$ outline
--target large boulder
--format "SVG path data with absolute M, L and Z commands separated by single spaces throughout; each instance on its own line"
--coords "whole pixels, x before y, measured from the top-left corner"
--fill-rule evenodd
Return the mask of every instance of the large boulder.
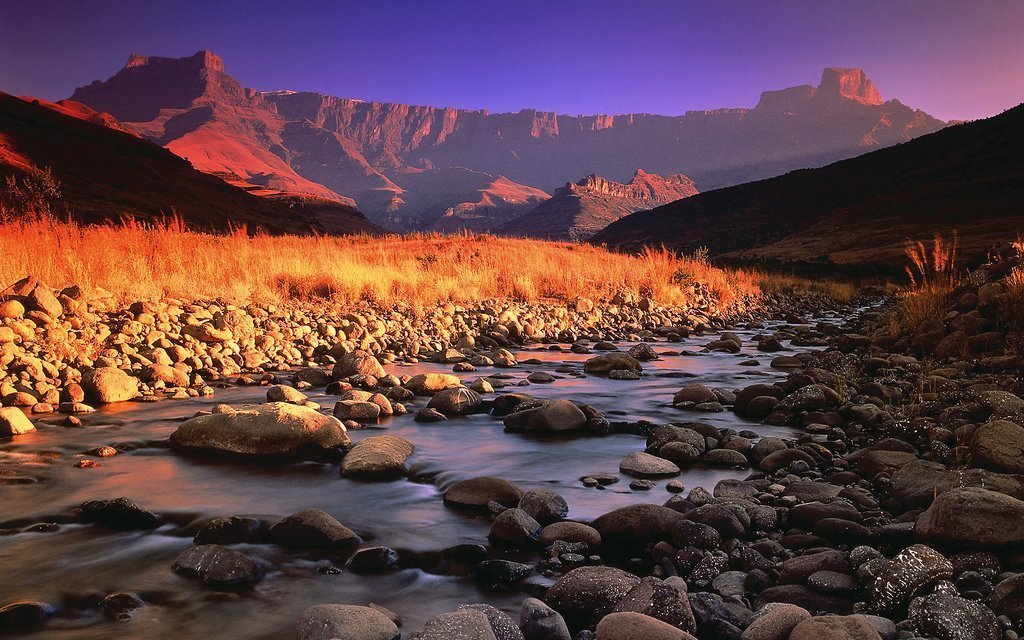
M 548 589 L 544 599 L 546 603 L 561 614 L 571 629 L 579 629 L 596 624 L 605 616 L 611 612 L 623 597 L 641 580 L 636 576 L 616 568 L 605 566 L 585 566 L 573 570 L 561 577 Z
M 1024 472 L 1024 428 L 1012 422 L 1004 420 L 996 420 L 983 425 L 974 432 L 970 444 L 970 458 L 971 466 L 984 468 L 996 471 L 1019 474 Z
M 385 377 L 386 373 L 378 360 L 370 353 L 361 350 L 357 350 L 341 356 L 333 367 L 331 377 L 336 380 L 357 375 L 368 375 L 377 378 Z
M 264 572 L 263 566 L 253 560 L 249 556 L 224 546 L 213 544 L 192 546 L 177 557 L 173 563 L 172 570 L 184 576 L 197 578 L 205 585 L 217 588 L 235 587 L 253 583 L 262 579 Z
M 581 409 L 569 400 L 562 399 L 543 403 L 539 406 L 510 413 L 502 420 L 507 431 L 546 432 L 571 431 L 581 429 L 586 425 L 587 418 Z
M 631 548 L 636 546 L 670 539 L 674 525 L 684 519 L 683 515 L 672 509 L 663 506 L 651 504 L 636 504 L 619 508 L 599 516 L 590 525 L 600 533 L 603 546 L 613 550 L 622 547 Z
M 232 409 L 226 408 L 220 412 L 191 418 L 179 426 L 170 439 L 172 445 L 179 448 L 216 450 L 235 454 L 267 456 L 291 456 L 328 448 L 347 446 L 350 441 L 344 425 L 336 418 L 322 414 L 312 408 L 279 402 Z
M 139 395 L 138 380 L 116 367 L 100 367 L 86 372 L 82 378 L 81 385 L 85 393 L 85 400 L 93 405 L 121 402 L 131 400 Z
M 443 494 L 443 501 L 446 505 L 475 508 L 487 508 L 488 502 L 496 502 L 507 507 L 515 507 L 524 495 L 524 491 L 514 484 L 506 480 L 498 478 L 484 476 L 459 481 L 451 485 Z
M 901 551 L 877 576 L 872 586 L 869 603 L 871 609 L 883 613 L 890 612 L 909 603 L 911 599 L 939 581 L 953 579 L 953 565 L 941 554 L 924 544 L 915 544 Z
M 380 610 L 372 607 L 340 604 L 323 604 L 310 607 L 305 610 L 297 626 L 296 640 L 399 640 L 401 633 L 392 619 Z
M 478 409 L 482 403 L 481 395 L 472 390 L 461 386 L 443 390 L 434 395 L 427 404 L 428 408 L 434 409 L 449 417 L 468 414 Z
M 341 466 L 342 473 L 348 477 L 371 478 L 393 477 L 404 474 L 406 462 L 414 451 L 414 445 L 404 438 L 390 435 L 383 435 L 369 437 L 357 443 L 346 453 Z
M 34 426 L 29 420 L 21 409 L 16 407 L 0 407 L 0 437 L 4 437 L 24 434 L 35 430 Z
M 965 548 L 989 550 L 999 548 L 1010 548 L 1024 546 L 1024 501 L 1000 493 L 977 487 L 953 489 L 939 495 L 932 504 L 917 520 L 914 527 L 915 537 L 924 542 Z
M 617 612 L 605 616 L 598 625 L 596 629 L 596 640 L 696 640 L 693 635 L 650 616 L 633 612 Z

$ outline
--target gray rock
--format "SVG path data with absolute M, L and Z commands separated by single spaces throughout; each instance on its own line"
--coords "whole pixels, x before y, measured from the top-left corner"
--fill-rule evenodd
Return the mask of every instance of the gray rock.
M 528 490 L 520 500 L 518 507 L 527 513 L 542 525 L 547 525 L 563 519 L 568 515 L 568 505 L 565 499 L 554 491 L 543 489 Z
M 342 474 L 349 477 L 368 478 L 387 478 L 403 475 L 406 470 L 406 462 L 414 451 L 414 446 L 409 441 L 397 436 L 381 435 L 367 438 L 358 442 L 346 454 L 342 461 L 341 470 Z
M 595 624 L 612 611 L 618 603 L 640 580 L 636 576 L 616 568 L 605 566 L 585 566 L 573 570 L 558 579 L 548 590 L 544 599 L 546 603 L 561 614 L 571 629 L 577 629 Z
M 338 604 L 323 604 L 310 607 L 305 610 L 297 626 L 297 640 L 398 640 L 401 634 L 395 622 L 381 611 L 373 607 Z
M 217 588 L 231 588 L 254 583 L 263 578 L 265 572 L 263 566 L 253 560 L 247 555 L 220 545 L 201 545 L 191 547 L 176 558 L 172 565 L 173 571 L 186 576 L 200 579 L 204 585 Z
M 330 548 L 354 546 L 363 542 L 358 535 L 327 513 L 318 509 L 305 509 L 283 519 L 270 527 L 270 535 L 275 542 L 284 546 L 306 548 L 326 547 Z
M 526 598 L 522 604 L 520 618 L 520 626 L 525 640 L 573 640 L 570 632 L 564 620 L 560 614 L 540 600 L 533 598 Z
M 980 604 L 955 595 L 934 594 L 912 600 L 908 611 L 908 617 L 919 632 L 926 634 L 939 640 L 1001 640 L 1003 634 L 995 615 L 991 610 Z
M 523 490 L 514 484 L 504 479 L 484 476 L 455 482 L 443 493 L 443 501 L 447 505 L 485 509 L 489 502 L 495 502 L 507 507 L 513 507 L 517 505 L 524 494 Z

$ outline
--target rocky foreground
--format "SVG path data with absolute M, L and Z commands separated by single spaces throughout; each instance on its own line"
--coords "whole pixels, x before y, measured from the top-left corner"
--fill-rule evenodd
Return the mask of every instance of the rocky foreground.
M 342 315 L 320 310 L 163 301 L 116 309 L 71 287 L 56 294 L 28 278 L 8 290 L 0 309 L 5 378 L 0 433 L 12 436 L 65 423 L 100 404 L 206 394 L 225 384 L 267 384 L 267 404 L 217 408 L 183 422 L 169 440 L 176 451 L 231 456 L 310 458 L 339 464 L 343 474 L 373 482 L 405 476 L 416 444 L 395 435 L 371 436 L 351 446 L 348 433 L 430 397 L 415 419 L 442 422 L 469 413 L 490 413 L 509 432 L 572 432 L 597 437 L 615 430 L 644 435 L 647 443 L 621 460 L 635 491 L 651 490 L 660 479 L 672 496 L 609 511 L 591 522 L 568 521 L 569 504 L 552 490 L 524 490 L 502 478 L 480 477 L 455 482 L 442 494 L 446 507 L 493 515 L 488 545 L 462 544 L 442 551 L 443 562 L 469 565 L 477 581 L 524 593 L 518 620 L 487 604 L 469 604 L 438 616 L 406 637 L 423 639 L 784 640 L 931 638 L 941 640 L 1016 640 L 1024 622 L 1024 408 L 1020 355 L 1007 351 L 1007 275 L 1015 260 L 981 270 L 953 296 L 947 316 L 894 335 L 885 307 L 851 313 L 846 324 L 804 320 L 816 300 L 796 299 L 774 305 L 788 323 L 745 344 L 730 328 L 761 325 L 752 315 L 724 319 L 695 310 L 666 309 L 624 293 L 603 304 L 581 299 L 570 305 L 481 305 L 472 309 L 438 306 L 420 315 L 367 309 Z M 680 419 L 670 424 L 616 422 L 570 399 L 541 400 L 502 389 L 505 378 L 491 367 L 517 367 L 517 344 L 556 342 L 588 355 L 585 372 L 641 386 L 649 361 L 672 355 L 697 333 L 716 335 L 706 348 L 736 354 L 781 351 L 784 342 L 807 351 L 775 358 L 770 366 L 790 372 L 778 382 L 733 389 L 684 384 L 671 399 Z M 324 549 L 353 573 L 389 572 L 403 565 L 394 548 L 364 545 L 356 531 L 314 507 L 273 522 L 227 515 L 207 523 L 195 534 L 195 544 L 167 568 L 215 590 L 243 590 L 272 570 L 232 546 L 239 543 L 274 544 L 292 550 Z M 309 608 L 297 623 L 298 639 L 390 640 L 401 637 L 399 616 L 379 606 L 327 603 Z M 78 519 L 119 531 L 160 527 L 162 517 L 127 497 L 82 503 Z M 729 409 L 748 419 L 795 427 L 793 439 L 762 437 L 701 422 L 701 415 Z M 0 608 L 0 628 L 32 627 L 61 612 L 50 602 L 14 602 Z M 750 469 L 748 477 L 688 491 L 674 478 L 695 464 Z M 110 618 L 128 621 L 147 602 L 135 593 L 112 593 L 96 603 Z M 452 364 L 453 374 L 394 375 L 385 365 L 420 358 Z M 302 392 L 319 387 L 340 397 L 328 416 Z M 595 489 L 620 480 L 616 475 L 597 474 L 579 479 Z M 494 549 L 519 549 L 518 561 L 494 558 Z M 537 372 L 529 382 L 558 385 L 556 377 Z M 614 341 L 640 343 L 622 351 Z

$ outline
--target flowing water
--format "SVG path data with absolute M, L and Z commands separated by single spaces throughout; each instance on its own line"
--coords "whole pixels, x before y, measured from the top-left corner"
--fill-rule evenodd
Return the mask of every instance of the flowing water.
M 413 559 L 462 543 L 486 544 L 490 518 L 445 508 L 440 493 L 454 481 L 481 475 L 499 476 L 528 488 L 549 488 L 567 498 L 570 518 L 587 521 L 620 506 L 640 502 L 664 502 L 670 495 L 660 480 L 652 491 L 630 491 L 628 476 L 604 490 L 583 487 L 578 478 L 591 473 L 617 472 L 620 458 L 645 446 L 642 436 L 625 434 L 549 438 L 504 433 L 500 419 L 479 414 L 435 424 L 418 424 L 408 415 L 387 419 L 375 428 L 350 432 L 353 441 L 379 433 L 399 434 L 415 444 L 411 479 L 370 482 L 341 478 L 337 464 L 307 463 L 277 464 L 174 453 L 164 443 L 180 421 L 217 403 L 242 404 L 264 401 L 265 388 L 242 387 L 219 390 L 213 398 L 120 404 L 86 416 L 83 430 L 38 423 L 38 431 L 0 443 L 0 467 L 17 470 L 17 476 L 0 479 L 0 604 L 24 598 L 59 604 L 62 613 L 25 637 L 104 638 L 292 637 L 295 624 L 305 607 L 320 603 L 381 604 L 401 615 L 406 635 L 431 617 L 469 602 L 488 602 L 517 616 L 523 592 L 483 589 L 469 576 L 439 575 L 411 567 L 380 575 L 356 575 L 344 570 L 344 558 L 280 548 L 273 544 L 235 546 L 266 565 L 268 575 L 250 590 L 217 592 L 172 572 L 173 558 L 190 546 L 197 527 L 217 515 L 246 515 L 273 521 L 304 508 L 322 508 L 361 535 L 368 544 L 388 545 Z M 669 406 L 674 391 L 690 381 L 733 389 L 785 375 L 767 367 L 772 356 L 745 349 L 745 355 L 698 353 L 707 336 L 676 344 L 656 343 L 657 350 L 684 349 L 684 354 L 646 363 L 642 381 L 618 381 L 556 372 L 571 367 L 579 373 L 587 356 L 538 348 L 518 351 L 520 362 L 534 358 L 543 362 L 495 371 L 514 375 L 513 384 L 540 369 L 563 377 L 554 383 L 506 388 L 544 398 L 568 398 L 593 405 L 613 422 L 645 419 L 658 424 L 698 420 L 769 435 L 793 436 L 792 429 L 749 423 L 728 412 L 696 415 Z M 153 532 L 118 532 L 74 521 L 73 510 L 85 500 L 127 496 L 160 515 L 164 524 Z M 108 622 L 94 605 L 103 595 L 117 591 L 135 591 L 150 604 L 129 623 Z M 745 476 L 749 471 L 700 467 L 685 470 L 679 478 L 688 490 L 699 485 L 711 490 L 720 479 Z M 131 448 L 89 470 L 73 467 L 85 452 L 103 444 Z M 388 368 L 396 373 L 450 372 L 450 365 L 424 363 Z M 313 394 L 328 412 L 335 398 Z M 757 368 L 737 365 L 752 355 L 762 363 Z M 462 376 L 465 380 L 495 372 L 485 369 Z M 513 557 L 498 549 L 492 549 L 492 557 Z M 738 332 L 747 343 L 753 331 Z M 57 527 L 31 527 L 48 521 Z

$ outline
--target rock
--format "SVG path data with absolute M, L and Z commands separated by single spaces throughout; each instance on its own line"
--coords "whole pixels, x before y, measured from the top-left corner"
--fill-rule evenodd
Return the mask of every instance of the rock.
M 491 627 L 492 632 L 497 640 L 524 640 L 524 637 L 519 627 L 513 619 L 507 614 L 492 605 L 479 603 L 477 604 L 468 604 L 460 605 L 457 610 L 473 610 L 483 613 L 487 618 Z
M 994 613 L 985 606 L 958 596 L 937 593 L 915 599 L 908 608 L 908 617 L 918 631 L 940 640 L 1001 640 L 1004 636 Z
M 1006 615 L 1016 620 L 1024 619 L 1024 572 L 998 582 L 992 592 L 990 598 L 991 606 L 997 615 Z
M 613 612 L 631 612 L 640 613 L 692 634 L 696 634 L 696 623 L 685 589 L 681 590 L 668 582 L 655 577 L 649 577 L 643 579 L 628 592 L 616 605 Z
M 497 640 L 487 616 L 482 612 L 471 609 L 462 609 L 442 614 L 429 620 L 422 630 L 410 636 L 410 640 Z
M 100 607 L 103 611 L 104 616 L 109 619 L 120 622 L 129 622 L 139 610 L 143 609 L 146 605 L 142 598 L 133 593 L 123 592 L 107 594 L 100 602 Z
M 322 604 L 307 608 L 303 613 L 297 627 L 297 640 L 398 640 L 401 634 L 397 626 L 389 617 L 379 610 L 371 607 L 340 604 Z
M 22 601 L 20 602 L 13 602 L 0 607 L 0 629 L 16 629 L 36 626 L 42 624 L 56 613 L 56 608 L 46 603 L 33 601 Z
M 205 544 L 217 544 L 258 543 L 263 542 L 266 537 L 266 532 L 263 522 L 255 518 L 232 516 L 214 518 L 197 532 L 194 538 L 194 544 L 198 545 Z
M 569 400 L 557 400 L 544 403 L 540 406 L 512 412 L 504 417 L 504 425 L 507 430 L 513 432 L 521 431 L 534 432 L 553 432 L 570 431 L 582 429 L 586 424 L 587 418 L 581 409 Z
M 932 504 L 917 520 L 914 527 L 915 538 L 923 542 L 986 550 L 1024 546 L 1024 501 L 982 488 L 971 487 L 962 489 L 951 489 L 939 495 Z
M 424 407 L 416 412 L 414 419 L 416 422 L 423 423 L 434 423 L 446 421 L 448 418 L 442 413 L 432 408 Z
M 538 539 L 541 525 L 523 510 L 518 508 L 510 508 L 500 513 L 493 521 L 489 536 L 493 540 L 497 540 L 514 544 L 522 544 L 534 542 Z
M 836 596 L 819 593 L 802 584 L 782 584 L 762 590 L 758 596 L 754 606 L 759 607 L 767 603 L 776 602 L 793 604 L 814 612 L 827 612 L 841 614 L 849 614 L 853 612 L 853 604 L 850 600 Z
M 176 558 L 172 565 L 173 571 L 186 576 L 200 579 L 204 585 L 217 588 L 230 588 L 254 583 L 263 578 L 264 568 L 245 554 L 220 545 L 211 544 L 191 547 Z
M 855 615 L 827 615 L 819 617 L 813 617 L 800 622 L 790 633 L 789 640 L 882 640 L 874 628 L 863 616 Z
M 231 331 L 227 329 L 220 329 L 209 323 L 194 325 L 189 325 L 182 327 L 181 331 L 182 335 L 187 335 L 201 342 L 211 344 L 220 344 L 232 340 L 233 337 Z
M 411 391 L 417 394 L 433 394 L 449 388 L 453 388 L 461 386 L 461 380 L 456 376 L 451 374 L 431 373 L 414 375 L 404 386 Z
M 973 433 L 970 443 L 970 462 L 971 466 L 1009 473 L 1024 474 L 1024 429 L 1016 424 L 1005 420 L 996 420 L 983 425 Z
M 900 468 L 892 477 L 892 493 L 909 508 L 926 507 L 931 504 L 937 495 L 954 488 L 982 487 L 1020 499 L 1024 499 L 1024 475 L 1001 474 L 980 469 L 959 469 L 955 471 L 947 470 L 945 466 L 934 462 L 920 460 Z
M 82 516 L 85 521 L 101 524 L 113 529 L 127 530 L 155 529 L 159 524 L 159 518 L 151 512 L 146 510 L 127 497 L 120 497 L 112 500 L 91 500 L 81 504 Z
M 525 640 L 573 640 L 570 632 L 564 620 L 560 614 L 540 600 L 533 598 L 525 598 L 522 604 L 520 618 L 520 626 Z
M 635 546 L 669 539 L 675 524 L 683 519 L 683 515 L 669 508 L 651 504 L 636 504 L 619 508 L 604 514 L 593 521 L 590 525 L 601 534 L 603 547 L 614 550 L 625 550 Z
M 588 373 L 601 374 L 607 374 L 614 370 L 620 370 L 631 371 L 639 374 L 643 368 L 642 364 L 635 358 L 625 353 L 619 352 L 612 352 L 593 357 L 587 360 L 584 364 L 584 371 Z
M 792 630 L 802 621 L 811 618 L 811 614 L 807 610 L 795 605 L 780 603 L 772 603 L 766 605 L 756 612 L 754 620 L 743 632 L 740 640 L 787 640 Z
M 596 640 L 696 640 L 692 635 L 649 616 L 631 612 L 611 613 L 604 617 L 598 625 L 596 631 Z
M 519 501 L 518 508 L 524 511 L 542 525 L 547 525 L 563 519 L 568 515 L 568 504 L 562 496 L 553 491 L 544 489 L 528 490 Z
M 458 387 L 443 390 L 434 395 L 428 403 L 426 407 L 434 409 L 449 417 L 468 414 L 479 408 L 482 402 L 480 395 L 474 391 L 464 387 Z
M 586 566 L 574 569 L 558 579 L 548 590 L 544 599 L 546 603 L 561 614 L 571 629 L 577 629 L 595 624 L 612 611 L 618 602 L 639 582 L 639 578 L 622 570 L 606 566 Z
M 283 519 L 270 527 L 271 538 L 279 544 L 290 547 L 309 548 L 327 547 L 331 548 L 355 546 L 363 542 L 358 535 L 327 513 L 318 509 L 305 509 Z
M 724 449 L 716 449 L 708 451 L 702 456 L 701 460 L 706 464 L 718 466 L 743 467 L 747 466 L 748 462 L 747 458 L 740 452 L 735 450 L 722 448 Z
M 709 388 L 700 384 L 690 384 L 677 391 L 673 398 L 672 405 L 679 407 L 691 407 L 698 404 L 718 402 L 718 396 Z
M 28 419 L 20 408 L 14 407 L 0 407 L 0 437 L 14 436 L 24 434 L 35 430 L 34 426 Z
M 679 475 L 680 471 L 679 467 L 668 460 L 642 452 L 634 452 L 624 457 L 620 463 L 620 471 L 638 477 L 658 477 Z
M 359 549 L 348 561 L 347 568 L 354 573 L 380 573 L 392 570 L 399 566 L 399 555 L 395 550 L 385 546 L 373 546 Z
M 541 544 L 548 545 L 560 540 L 571 543 L 583 542 L 592 550 L 600 547 L 602 540 L 600 533 L 592 527 L 582 523 L 565 521 L 549 524 L 543 528 L 540 535 Z
M 687 513 L 684 518 L 712 527 L 720 533 L 723 539 L 736 538 L 745 538 L 750 522 L 749 516 L 743 508 L 736 505 L 724 504 L 705 504 Z
M 340 421 L 344 421 L 353 420 L 357 422 L 373 422 L 377 420 L 381 412 L 381 408 L 378 404 L 366 401 L 350 400 L 341 400 L 336 403 L 332 415 Z
M 487 585 L 510 585 L 527 577 L 533 573 L 533 566 L 501 559 L 497 560 L 486 560 L 477 565 L 474 574 L 478 581 Z
M 407 439 L 390 435 L 382 435 L 365 438 L 354 445 L 346 454 L 342 461 L 341 468 L 342 474 L 349 477 L 366 478 L 385 478 L 403 475 L 406 470 L 406 462 L 414 451 L 414 446 Z
M 350 441 L 345 428 L 338 419 L 324 415 L 308 407 L 278 402 L 239 408 L 191 418 L 179 426 L 170 438 L 172 446 L 189 449 L 211 449 L 235 454 L 269 456 L 292 456 L 310 451 L 349 445 Z
M 892 474 L 905 465 L 916 462 L 918 458 L 915 454 L 901 451 L 877 450 L 866 453 L 857 460 L 858 470 L 867 478 L 872 478 L 881 473 Z
M 358 375 L 368 375 L 378 379 L 383 377 L 387 374 L 378 360 L 370 353 L 361 350 L 357 350 L 341 356 L 333 367 L 331 378 L 337 380 Z
M 101 367 L 91 370 L 83 375 L 81 385 L 85 393 L 87 401 L 94 405 L 121 402 L 131 400 L 139 395 L 138 380 L 119 369 L 114 367 Z
M 268 402 L 286 402 L 299 405 L 303 404 L 308 400 L 307 396 L 296 388 L 284 385 L 275 385 L 268 388 L 266 396 Z
M 953 573 L 953 566 L 944 556 L 926 545 L 916 544 L 901 551 L 877 576 L 872 587 L 869 605 L 872 610 L 882 613 L 887 613 L 907 604 L 910 600 L 940 580 L 952 579 Z
M 489 502 L 495 502 L 507 507 L 513 507 L 517 505 L 525 493 L 511 482 L 498 478 L 484 476 L 460 481 L 453 484 L 443 493 L 443 502 L 448 505 L 486 509 Z

